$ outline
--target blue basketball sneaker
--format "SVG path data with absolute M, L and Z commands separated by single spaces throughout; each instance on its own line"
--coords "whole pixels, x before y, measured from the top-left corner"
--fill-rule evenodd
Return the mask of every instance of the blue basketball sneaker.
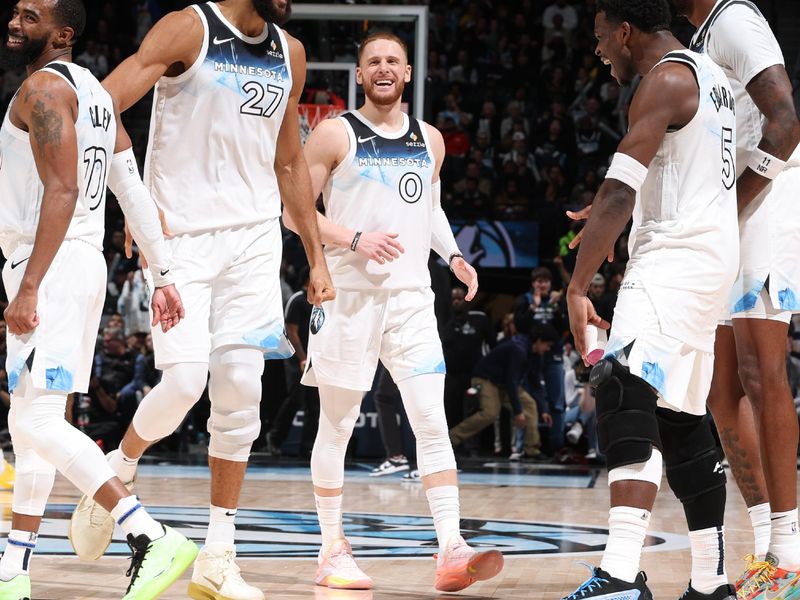
M 690 581 L 688 588 L 678 600 L 736 600 L 736 593 L 734 587 L 730 585 L 724 585 L 720 586 L 712 592 L 708 594 L 701 593 L 693 588 Z
M 592 572 L 591 577 L 582 583 L 576 591 L 561 600 L 580 600 L 592 598 L 601 598 L 605 600 L 653 600 L 652 593 L 646 585 L 646 576 L 644 572 L 640 572 L 633 583 L 612 577 L 606 572 L 599 568 L 586 565 Z

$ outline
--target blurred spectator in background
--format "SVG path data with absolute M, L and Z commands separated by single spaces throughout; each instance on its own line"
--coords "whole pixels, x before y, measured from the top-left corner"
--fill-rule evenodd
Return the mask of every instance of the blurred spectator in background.
M 141 333 L 146 334 L 150 332 L 150 320 L 149 305 L 150 293 L 142 269 L 128 272 L 117 302 L 117 310 L 123 318 L 125 325 L 125 332 L 128 336 Z

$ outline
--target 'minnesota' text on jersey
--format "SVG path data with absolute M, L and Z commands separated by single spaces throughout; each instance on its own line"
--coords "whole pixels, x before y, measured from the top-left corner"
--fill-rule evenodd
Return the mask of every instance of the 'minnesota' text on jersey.
M 424 123 L 404 115 L 405 126 L 395 133 L 382 131 L 370 123 L 361 113 L 354 111 L 340 116 L 349 137 L 349 150 L 347 156 L 333 171 L 323 192 L 326 216 L 334 222 L 357 231 L 367 232 L 380 231 L 398 234 L 398 240 L 406 251 L 397 259 L 382 265 L 346 248 L 326 247 L 325 252 L 330 272 L 336 286 L 346 289 L 396 289 L 430 287 L 430 277 L 427 264 L 431 247 L 431 227 L 434 202 L 432 190 L 435 162 Z
M 106 187 L 109 167 L 114 153 L 116 137 L 116 123 L 112 99 L 91 72 L 72 63 L 53 61 L 40 70 L 58 76 L 67 82 L 77 95 L 77 118 L 75 124 L 78 150 L 77 173 L 78 195 L 76 206 L 65 239 L 80 239 L 102 250 L 104 236 Z M 16 95 L 10 105 L 0 129 L 0 241 L 4 255 L 8 258 L 19 244 L 33 243 L 38 225 L 44 188 L 35 163 L 28 133 L 13 125 L 10 119 L 11 108 L 17 100 Z
M 215 3 L 193 5 L 204 26 L 204 40 L 198 59 L 184 73 L 176 77 L 161 77 L 155 88 L 145 179 L 157 204 L 164 211 L 167 224 L 173 234 L 199 232 L 253 224 L 281 216 L 281 203 L 274 166 L 278 138 L 292 86 L 289 48 L 284 32 L 269 22 L 258 37 L 245 36 L 225 19 Z

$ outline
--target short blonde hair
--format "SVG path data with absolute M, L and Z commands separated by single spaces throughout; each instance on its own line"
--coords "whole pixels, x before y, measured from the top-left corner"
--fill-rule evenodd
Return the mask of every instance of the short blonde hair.
M 397 35 L 389 31 L 378 31 L 370 34 L 361 41 L 358 48 L 358 64 L 360 64 L 364 50 L 368 44 L 378 40 L 387 40 L 395 42 L 400 45 L 408 61 L 408 48 L 406 43 Z

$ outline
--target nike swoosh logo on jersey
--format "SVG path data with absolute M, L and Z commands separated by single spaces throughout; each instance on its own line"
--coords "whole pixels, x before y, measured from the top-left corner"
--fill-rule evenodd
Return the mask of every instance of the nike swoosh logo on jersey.
M 25 262 L 29 260 L 30 256 L 26 258 L 21 260 L 15 263 L 12 262 L 11 267 L 12 270 L 17 268 L 20 265 Z
M 216 45 L 220 45 L 224 43 L 232 41 L 235 39 L 234 37 L 228 38 L 221 40 L 217 37 L 215 36 L 213 43 Z
M 364 143 L 373 139 L 377 137 L 378 136 L 372 136 L 367 138 L 363 138 L 359 136 L 358 139 L 358 143 Z
M 170 271 L 170 269 L 166 269 L 168 270 L 162 270 L 160 271 L 160 275 L 163 277 L 167 275 Z

